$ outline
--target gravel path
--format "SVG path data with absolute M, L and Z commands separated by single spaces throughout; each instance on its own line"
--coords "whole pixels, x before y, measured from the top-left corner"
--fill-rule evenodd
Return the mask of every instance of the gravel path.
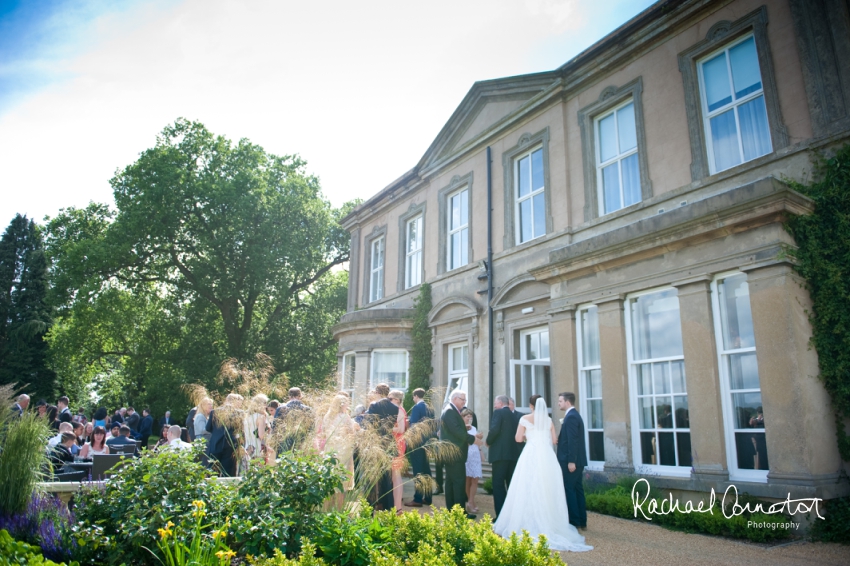
M 561 552 L 562 559 L 570 566 L 598 565 L 659 566 L 667 565 L 684 566 L 713 566 L 718 565 L 741 566 L 780 566 L 813 565 L 844 566 L 850 565 L 850 546 L 827 543 L 795 542 L 771 546 L 737 541 L 723 538 L 671 531 L 659 526 L 592 513 L 588 513 L 588 528 L 584 533 L 588 544 L 594 546 L 594 550 L 586 553 Z M 479 494 L 476 498 L 480 518 L 485 513 L 494 515 L 493 501 L 491 496 Z M 445 507 L 445 501 L 442 496 L 434 496 L 433 502 L 436 507 Z M 409 501 L 413 494 L 412 486 L 406 484 L 404 501 Z M 419 512 L 430 512 L 429 508 L 422 507 Z M 404 508 L 408 511 L 414 511 L 409 507 Z

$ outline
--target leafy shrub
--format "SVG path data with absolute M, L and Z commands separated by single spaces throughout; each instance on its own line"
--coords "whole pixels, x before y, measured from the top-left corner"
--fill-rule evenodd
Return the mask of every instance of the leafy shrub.
M 364 566 L 371 564 L 370 555 L 381 551 L 389 546 L 393 537 L 391 531 L 380 523 L 377 518 L 367 517 L 353 518 L 343 513 L 328 513 L 321 518 L 313 535 L 310 540 L 315 544 L 319 551 L 319 555 L 325 559 L 331 564 L 343 566 Z
M 317 523 L 314 513 L 335 491 L 342 488 L 344 473 L 333 456 L 299 455 L 289 452 L 282 455 L 275 466 L 253 466 L 245 473 L 238 487 L 238 500 L 234 506 L 229 532 L 233 538 L 234 546 L 246 554 L 271 556 L 277 548 L 285 553 L 294 554 L 299 550 L 301 536 L 314 531 Z
M 493 494 L 493 482 L 492 477 L 487 477 L 484 481 L 481 485 L 481 486 L 489 496 Z
M 61 566 L 49 559 L 45 559 L 37 547 L 28 544 L 22 541 L 17 541 L 4 529 L 0 529 L 0 566 L 14 566 L 21 565 L 44 566 Z M 71 566 L 79 566 L 75 561 Z
M 850 497 L 846 497 L 825 501 L 825 517 L 823 520 L 819 519 L 815 519 L 809 532 L 813 539 L 826 542 L 836 542 L 846 544 L 850 544 Z
M 199 447 L 192 450 L 149 452 L 125 465 L 107 481 L 103 489 L 92 489 L 80 494 L 76 511 L 78 522 L 71 529 L 72 537 L 77 543 L 75 558 L 84 561 L 110 564 L 129 563 L 133 564 L 149 562 L 159 539 L 158 529 L 166 528 L 169 520 L 178 526 L 182 542 L 188 544 L 188 537 L 194 523 L 192 502 L 198 500 L 206 502 L 208 519 L 214 524 L 223 525 L 232 511 L 234 488 L 229 485 L 209 480 L 210 474 L 199 462 Z

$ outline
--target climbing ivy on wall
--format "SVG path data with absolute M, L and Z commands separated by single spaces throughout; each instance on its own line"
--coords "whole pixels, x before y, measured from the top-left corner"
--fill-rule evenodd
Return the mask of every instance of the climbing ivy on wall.
M 798 248 L 789 252 L 797 261 L 797 270 L 805 279 L 813 304 L 809 317 L 813 331 L 811 342 L 818 354 L 820 377 L 831 397 L 836 416 L 839 450 L 843 460 L 850 461 L 850 436 L 844 431 L 844 420 L 850 416 L 850 145 L 845 145 L 831 157 L 819 159 L 815 166 L 814 182 L 808 185 L 793 183 L 793 188 L 814 200 L 815 206 L 814 214 L 795 217 L 785 225 L 795 238 Z
M 419 294 L 414 303 L 413 327 L 411 331 L 412 343 L 409 371 L 409 385 L 404 401 L 404 405 L 409 411 L 413 404 L 412 395 L 413 390 L 420 387 L 428 391 L 431 385 L 430 377 L 433 371 L 431 364 L 432 351 L 431 338 L 431 330 L 428 323 L 428 315 L 432 307 L 431 290 L 430 284 L 424 282 L 420 287 Z

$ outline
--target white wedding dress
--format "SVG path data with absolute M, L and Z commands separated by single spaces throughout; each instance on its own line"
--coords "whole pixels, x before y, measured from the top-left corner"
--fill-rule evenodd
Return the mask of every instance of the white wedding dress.
M 534 424 L 525 418 L 520 420 L 519 427 L 524 427 L 527 442 L 515 468 L 504 505 L 493 527 L 496 534 L 508 539 L 514 531 L 519 535 L 525 529 L 536 541 L 541 534 L 547 538 L 549 548 L 554 550 L 579 552 L 593 550 L 591 546 L 585 545 L 585 538 L 570 524 L 561 469 L 553 449 L 551 427 L 551 419 L 548 415 L 545 402 L 542 398 L 537 400 L 534 413 Z

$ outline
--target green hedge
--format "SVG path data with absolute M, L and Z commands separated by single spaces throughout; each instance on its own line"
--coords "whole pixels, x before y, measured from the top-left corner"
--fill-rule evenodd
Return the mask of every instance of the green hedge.
M 39 547 L 33 546 L 21 541 L 14 540 L 8 532 L 4 529 L 0 531 L 0 566 L 16 566 L 21 565 L 44 566 L 64 566 L 64 563 L 58 564 L 50 560 L 44 558 Z M 79 566 L 76 562 L 72 562 L 70 566 Z
M 716 505 L 713 513 L 686 513 L 678 511 L 664 515 L 650 515 L 653 523 L 672 529 L 692 533 L 697 533 L 745 539 L 755 542 L 766 542 L 790 538 L 789 529 L 778 529 L 752 528 L 748 527 L 748 521 L 772 523 L 790 522 L 790 518 L 781 514 L 768 515 L 761 513 L 743 514 L 726 519 L 720 506 Z M 586 495 L 587 510 L 626 519 L 648 522 L 638 510 L 636 518 L 630 490 L 620 485 L 607 490 L 600 490 Z M 743 505 L 744 496 L 739 499 Z M 660 508 L 661 500 L 656 498 Z M 641 506 L 646 511 L 646 503 Z

